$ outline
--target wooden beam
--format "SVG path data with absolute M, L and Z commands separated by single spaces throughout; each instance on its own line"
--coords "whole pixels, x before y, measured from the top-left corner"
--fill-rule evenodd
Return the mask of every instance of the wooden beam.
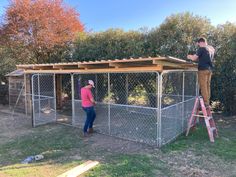
M 36 65 L 32 67 L 34 68 L 32 69 L 37 69 L 35 70 L 40 69 L 44 70 L 47 69 L 45 70 L 52 69 L 53 69 L 53 66 L 44 66 Z
M 153 64 L 158 64 L 164 66 L 169 66 L 177 68 L 183 68 L 180 64 L 168 62 L 168 61 L 157 60 L 153 60 Z
M 53 69 L 77 69 L 78 67 L 78 65 L 53 65 Z
M 141 67 L 137 67 L 119 68 L 115 68 L 97 69 L 86 69 L 88 70 L 82 69 L 76 69 L 70 70 L 72 69 L 64 70 L 27 70 L 24 72 L 29 73 L 50 73 L 61 74 L 78 73 L 100 73 L 117 72 L 138 72 L 151 71 L 158 72 L 156 71 L 162 72 L 163 68 L 163 66 L 159 65 L 155 66 Z
M 62 75 L 56 75 L 56 98 L 57 108 L 60 109 L 62 108 Z
M 108 63 L 106 64 L 78 64 L 78 68 L 81 69 L 87 69 L 85 70 L 92 69 L 107 68 L 109 68 L 109 64 Z
M 120 68 L 123 66 L 125 66 L 119 63 L 109 63 L 110 68 L 111 67 Z

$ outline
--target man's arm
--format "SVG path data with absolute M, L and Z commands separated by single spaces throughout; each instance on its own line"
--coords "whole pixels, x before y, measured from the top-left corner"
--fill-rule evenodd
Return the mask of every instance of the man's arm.
M 194 54 L 195 55 L 187 55 L 187 58 L 193 61 L 197 61 L 198 59 L 198 55 Z
M 94 98 L 90 98 L 90 101 L 94 104 L 96 104 Z
M 91 91 L 88 93 L 89 100 L 95 105 L 96 103 L 92 94 Z

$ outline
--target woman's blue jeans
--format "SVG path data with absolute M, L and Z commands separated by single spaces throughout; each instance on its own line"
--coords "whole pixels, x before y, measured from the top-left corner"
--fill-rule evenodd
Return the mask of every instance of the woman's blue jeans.
M 86 115 L 86 119 L 83 130 L 85 132 L 87 132 L 88 128 L 93 128 L 93 123 L 96 117 L 96 114 L 93 106 L 91 107 L 83 107 L 83 109 L 86 113 L 87 117 Z

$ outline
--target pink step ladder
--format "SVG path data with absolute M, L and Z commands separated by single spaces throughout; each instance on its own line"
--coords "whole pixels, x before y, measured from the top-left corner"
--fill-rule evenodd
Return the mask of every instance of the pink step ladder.
M 197 96 L 195 101 L 194 108 L 193 108 L 191 116 L 188 122 L 187 133 L 186 131 L 186 135 L 187 137 L 191 128 L 195 128 L 197 122 L 197 118 L 204 118 L 204 119 L 208 133 L 210 141 L 210 142 L 214 142 L 214 137 L 218 137 L 218 132 L 213 118 L 212 115 L 210 108 L 206 108 L 202 97 L 201 96 Z M 200 113 L 201 110 L 203 115 L 198 114 Z

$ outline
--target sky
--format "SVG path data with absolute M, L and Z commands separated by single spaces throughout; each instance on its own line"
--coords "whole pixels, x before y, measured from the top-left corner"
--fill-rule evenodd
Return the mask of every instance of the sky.
M 205 17 L 209 19 L 213 25 L 223 24 L 228 21 L 231 22 L 236 23 L 236 0 L 168 0 L 64 0 L 64 3 L 73 7 L 80 13 L 80 19 L 85 26 L 86 31 L 104 31 L 110 28 L 120 28 L 126 30 L 137 30 L 144 27 L 150 29 L 154 27 L 158 27 L 167 17 L 173 14 L 179 13 L 188 12 Z M 0 0 L 0 16 L 3 15 L 8 4 L 8 0 Z

